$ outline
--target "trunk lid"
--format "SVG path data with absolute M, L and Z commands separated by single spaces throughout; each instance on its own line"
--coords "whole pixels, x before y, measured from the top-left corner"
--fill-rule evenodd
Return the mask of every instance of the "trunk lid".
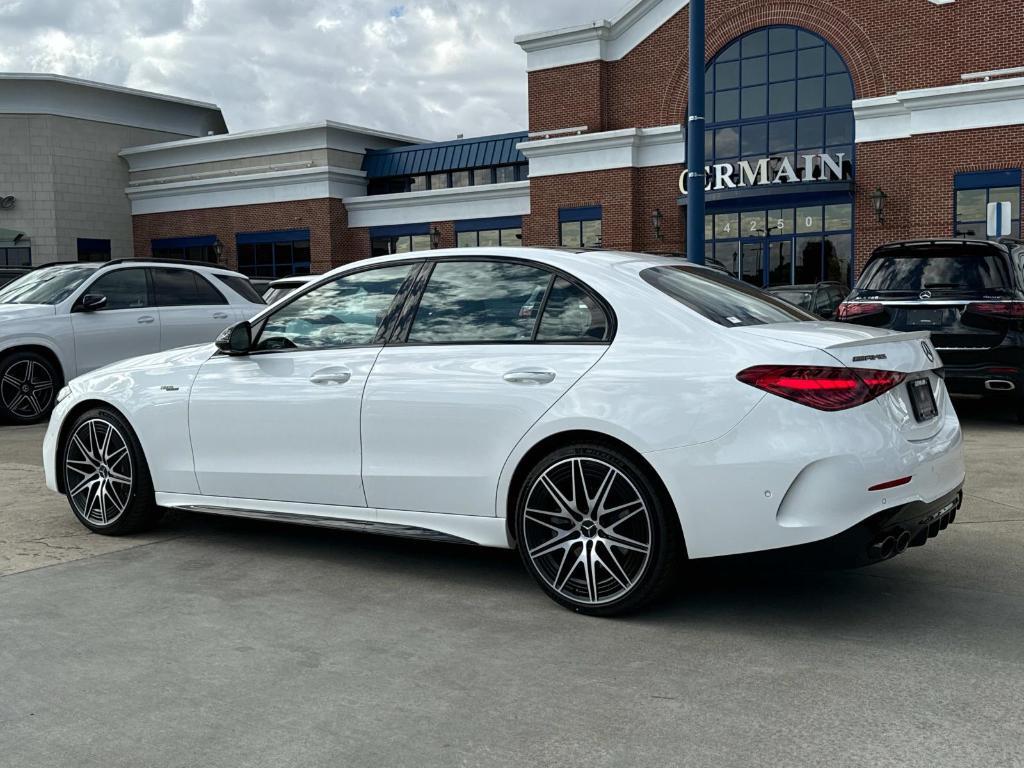
M 948 400 L 943 395 L 944 385 L 941 378 L 942 361 L 926 331 L 903 333 L 876 328 L 824 322 L 804 322 L 742 327 L 733 331 L 755 337 L 784 341 L 821 350 L 846 367 L 906 373 L 906 381 L 876 400 L 905 438 L 912 441 L 926 440 L 938 432 L 944 418 Z M 915 380 L 927 379 L 937 410 L 935 417 L 919 419 L 911 391 Z M 786 361 L 771 360 L 766 363 L 782 363 Z

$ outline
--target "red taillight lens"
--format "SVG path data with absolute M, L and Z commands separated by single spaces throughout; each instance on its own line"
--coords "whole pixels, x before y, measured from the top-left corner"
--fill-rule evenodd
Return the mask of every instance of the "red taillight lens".
M 967 306 L 966 311 L 970 313 L 1008 320 L 1024 320 L 1024 302 L 984 302 L 972 303 Z
M 792 401 L 823 411 L 839 411 L 855 407 L 871 401 L 902 383 L 906 378 L 906 374 L 895 372 L 853 368 L 777 366 L 767 365 L 749 368 L 739 373 L 737 379 L 747 384 Z
M 876 314 L 881 314 L 884 310 L 884 305 L 877 303 L 853 303 L 845 302 L 839 305 L 836 315 L 836 319 L 840 321 L 844 321 Z

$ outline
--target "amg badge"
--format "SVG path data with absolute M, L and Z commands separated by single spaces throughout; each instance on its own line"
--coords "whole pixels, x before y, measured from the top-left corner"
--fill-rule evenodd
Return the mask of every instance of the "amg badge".
M 857 356 L 852 359 L 854 363 L 868 362 L 886 360 L 888 355 L 884 354 L 878 354 L 876 355 L 869 355 Z

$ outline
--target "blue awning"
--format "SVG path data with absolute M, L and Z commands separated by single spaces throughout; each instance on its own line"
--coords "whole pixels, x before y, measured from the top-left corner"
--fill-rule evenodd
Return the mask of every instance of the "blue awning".
M 425 235 L 430 233 L 430 222 L 410 224 L 373 227 L 369 228 L 369 235 L 371 239 L 376 238 L 408 236 L 411 235 Z
M 1021 169 L 1010 169 L 1006 170 L 971 172 L 960 172 L 955 175 L 955 189 L 960 190 L 980 189 L 998 187 L 1019 187 L 1021 183 Z
M 522 224 L 522 216 L 509 216 L 505 217 L 483 218 L 478 219 L 462 220 L 454 222 L 454 232 L 462 232 L 521 228 Z
M 253 244 L 283 242 L 309 241 L 311 232 L 307 229 L 292 229 L 292 230 L 240 233 L 236 233 L 236 240 L 237 244 Z
M 527 132 L 506 134 L 380 150 L 368 150 L 362 166 L 369 178 L 383 178 L 438 173 L 455 170 L 523 163 L 528 161 L 516 148 L 518 144 L 527 140 Z
M 559 222 L 587 221 L 598 220 L 602 219 L 602 206 L 591 206 L 572 208 L 564 208 L 559 210 Z

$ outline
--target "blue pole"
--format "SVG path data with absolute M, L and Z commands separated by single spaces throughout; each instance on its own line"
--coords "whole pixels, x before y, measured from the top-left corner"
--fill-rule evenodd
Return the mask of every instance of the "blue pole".
M 705 95 L 704 90 L 705 68 L 705 0 L 690 0 L 689 47 L 689 101 L 687 125 L 687 185 L 688 195 L 686 251 L 687 257 L 692 263 L 704 265 L 705 174 L 704 131 L 705 125 Z

